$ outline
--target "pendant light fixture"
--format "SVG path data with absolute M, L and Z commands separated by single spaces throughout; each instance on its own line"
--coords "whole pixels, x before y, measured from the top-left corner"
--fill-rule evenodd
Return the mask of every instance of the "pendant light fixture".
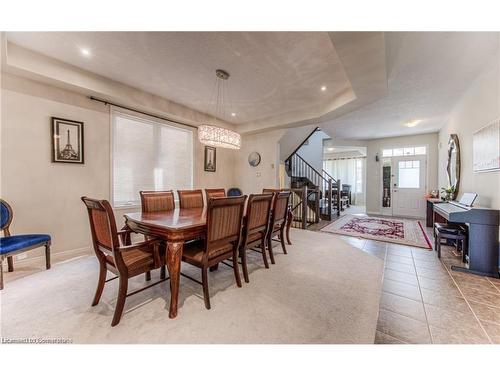
M 198 137 L 201 143 L 209 146 L 233 149 L 241 149 L 241 138 L 240 134 L 228 129 L 215 125 L 215 120 L 213 124 L 205 123 L 199 126 L 198 131 Z M 224 102 L 225 100 L 230 101 L 226 98 L 228 95 L 227 82 L 230 75 L 225 71 L 217 68 L 216 73 L 216 79 L 214 93 L 215 98 L 214 109 L 214 118 L 226 119 L 228 113 L 233 117 L 235 117 L 234 112 L 230 111 L 229 104 Z

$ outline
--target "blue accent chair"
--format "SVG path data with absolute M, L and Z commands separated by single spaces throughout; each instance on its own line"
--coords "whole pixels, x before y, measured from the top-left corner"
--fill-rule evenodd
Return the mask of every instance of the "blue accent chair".
M 7 257 L 8 265 L 8 271 L 11 272 L 14 270 L 13 263 L 13 256 L 17 254 L 43 246 L 45 247 L 46 265 L 46 269 L 50 269 L 50 249 L 51 239 L 50 235 L 44 234 L 40 234 L 10 235 L 9 227 L 12 221 L 13 213 L 11 206 L 6 202 L 0 198 L 0 228 L 4 233 L 4 237 L 0 238 L 0 290 L 3 289 L 3 260 Z

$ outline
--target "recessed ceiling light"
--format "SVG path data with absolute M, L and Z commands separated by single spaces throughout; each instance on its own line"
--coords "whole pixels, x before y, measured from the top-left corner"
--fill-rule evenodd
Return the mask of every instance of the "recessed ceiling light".
M 326 149 L 329 151 L 331 151 L 329 152 L 336 150 L 332 147 Z
M 233 117 L 237 116 L 236 115 L 236 113 L 232 112 L 231 115 Z
M 85 48 L 81 48 L 80 51 L 83 56 L 88 57 L 92 54 L 91 53 L 89 49 Z
M 409 121 L 404 124 L 405 126 L 410 128 L 413 127 L 417 126 L 421 121 L 422 120 L 411 120 L 413 121 Z
M 321 89 L 321 91 L 326 91 L 327 89 L 327 87 L 326 86 L 322 86 Z

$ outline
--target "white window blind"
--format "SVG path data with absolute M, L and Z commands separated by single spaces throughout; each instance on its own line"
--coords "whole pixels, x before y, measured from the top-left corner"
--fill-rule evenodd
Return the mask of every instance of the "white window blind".
M 112 200 L 115 207 L 131 206 L 140 204 L 139 190 L 153 190 L 188 189 L 192 188 L 193 178 L 193 131 L 160 122 L 156 122 L 114 111 L 112 115 L 113 129 L 113 177 Z

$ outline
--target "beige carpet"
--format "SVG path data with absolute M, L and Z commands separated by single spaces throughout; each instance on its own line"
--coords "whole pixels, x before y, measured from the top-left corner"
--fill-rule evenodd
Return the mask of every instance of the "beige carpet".
M 232 270 L 224 265 L 209 275 L 212 309 L 205 310 L 200 286 L 182 277 L 178 319 L 168 319 L 169 288 L 165 282 L 127 299 L 126 311 L 119 325 L 113 329 L 110 325 L 116 299 L 117 285 L 116 280 L 107 284 L 99 306 L 90 306 L 97 279 L 97 263 L 94 257 L 87 256 L 55 265 L 49 270 L 8 282 L 1 294 L 1 334 L 3 338 L 64 338 L 76 343 L 354 343 L 374 343 L 378 315 L 383 265 L 381 260 L 349 245 L 336 236 L 294 229 L 291 235 L 294 245 L 288 247 L 289 255 L 279 253 L 270 269 L 262 268 L 260 254 L 250 252 L 250 283 L 240 289 L 235 286 Z M 183 263 L 183 271 L 199 279 L 199 271 Z M 145 280 L 141 277 L 131 280 L 130 290 L 143 285 Z M 160 278 L 157 270 L 153 275 L 153 282 Z

